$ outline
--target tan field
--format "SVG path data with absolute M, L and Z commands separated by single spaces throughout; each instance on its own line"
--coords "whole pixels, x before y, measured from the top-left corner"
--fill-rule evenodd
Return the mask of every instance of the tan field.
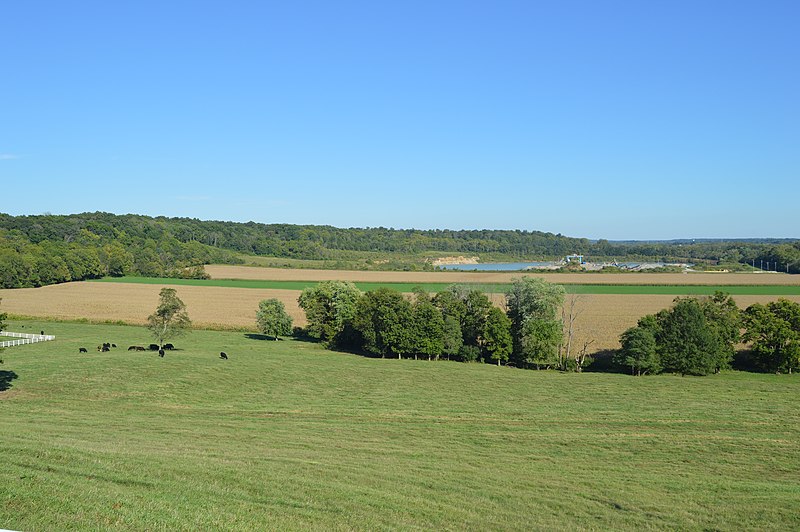
M 157 285 L 114 283 L 75 282 L 36 288 L 0 290 L 3 311 L 13 314 L 61 319 L 118 320 L 134 324 L 143 324 L 158 305 L 160 289 L 169 284 Z M 189 315 L 195 326 L 203 328 L 255 327 L 255 315 L 260 299 L 276 298 L 283 302 L 297 324 L 304 323 L 304 315 L 296 303 L 300 291 L 215 287 L 187 286 L 174 286 L 179 296 L 186 304 Z
M 555 283 L 584 284 L 631 284 L 654 285 L 800 285 L 800 275 L 791 275 L 776 273 L 639 273 L 605 274 L 597 273 L 575 274 L 528 272 L 406 272 L 294 269 L 269 268 L 249 266 L 206 265 L 205 270 L 213 279 L 235 279 L 289 281 L 313 281 L 334 280 L 372 282 L 393 282 L 428 283 L 432 282 L 453 283 L 469 282 L 480 283 L 507 283 L 524 275 L 539 277 Z
M 158 305 L 158 292 L 164 285 L 77 282 L 29 289 L 0 290 L 3 311 L 17 315 L 66 319 L 88 319 L 92 321 L 115 320 L 142 325 Z M 187 286 L 174 285 L 180 298 L 186 303 L 189 314 L 195 325 L 202 328 L 239 328 L 255 330 L 255 315 L 260 299 L 276 298 L 283 302 L 296 325 L 305 325 L 305 317 L 297 302 L 300 291 L 287 290 Z M 675 296 L 671 295 L 580 295 L 579 303 L 582 313 L 577 322 L 576 341 L 581 344 L 584 338 L 594 339 L 589 352 L 618 348 L 618 336 L 642 316 L 670 306 Z M 737 303 L 742 309 L 755 302 L 766 302 L 778 298 L 770 296 L 735 296 Z M 492 300 L 502 307 L 503 295 L 493 293 Z M 800 304 L 800 295 L 786 297 Z

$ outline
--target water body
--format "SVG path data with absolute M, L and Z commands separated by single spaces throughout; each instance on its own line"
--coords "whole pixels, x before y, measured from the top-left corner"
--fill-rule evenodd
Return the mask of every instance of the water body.
M 473 271 L 519 271 L 531 268 L 551 266 L 557 264 L 553 262 L 519 262 L 517 263 L 494 263 L 472 264 L 455 264 L 441 265 L 440 268 L 448 270 Z

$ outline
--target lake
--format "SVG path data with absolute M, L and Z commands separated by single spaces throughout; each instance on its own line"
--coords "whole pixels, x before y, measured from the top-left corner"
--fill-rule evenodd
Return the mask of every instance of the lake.
M 440 268 L 448 270 L 475 271 L 517 271 L 524 270 L 528 268 L 547 266 L 554 266 L 557 262 L 519 262 L 515 263 L 493 263 L 471 264 L 453 264 L 441 265 Z

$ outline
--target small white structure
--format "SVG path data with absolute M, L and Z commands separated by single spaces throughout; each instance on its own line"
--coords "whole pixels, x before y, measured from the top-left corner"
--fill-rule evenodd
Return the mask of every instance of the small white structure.
M 55 336 L 50 335 L 32 334 L 9 332 L 6 331 L 0 332 L 0 336 L 19 338 L 19 340 L 0 341 L 0 348 L 5 347 L 10 347 L 41 342 L 46 341 L 55 340 Z

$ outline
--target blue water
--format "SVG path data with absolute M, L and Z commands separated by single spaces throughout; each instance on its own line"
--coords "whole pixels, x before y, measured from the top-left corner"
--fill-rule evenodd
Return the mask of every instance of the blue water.
M 452 264 L 439 266 L 443 269 L 449 270 L 478 271 L 516 271 L 523 270 L 529 267 L 544 266 L 548 266 L 554 264 L 551 262 L 519 262 L 517 263 L 495 263 L 473 264 Z

